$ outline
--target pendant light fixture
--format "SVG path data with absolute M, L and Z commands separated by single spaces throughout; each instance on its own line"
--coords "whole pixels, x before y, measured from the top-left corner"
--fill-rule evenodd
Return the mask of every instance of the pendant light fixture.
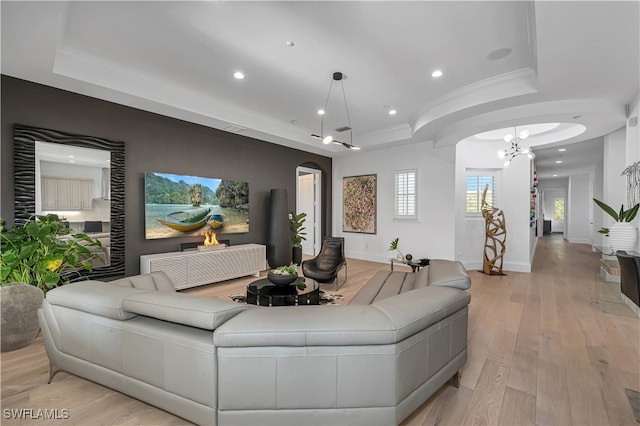
M 321 122 L 320 134 L 312 134 L 311 136 L 322 140 L 323 144 L 330 144 L 332 143 L 344 146 L 346 149 L 359 150 L 360 148 L 353 145 L 353 136 L 350 118 L 343 81 L 344 77 L 343 72 L 334 72 L 331 81 L 328 94 L 323 109 L 318 112 L 322 117 Z M 338 131 L 349 131 L 349 143 L 337 140 L 330 134 L 324 134 L 324 119 L 327 112 L 327 108 L 331 95 L 334 82 L 339 82 L 342 90 L 342 95 L 344 103 L 347 121 L 347 127 L 345 128 L 335 129 Z
M 514 158 L 520 155 L 526 155 L 530 159 L 535 159 L 535 154 L 530 149 L 520 146 L 520 142 L 524 141 L 529 135 L 529 131 L 525 129 L 521 130 L 518 134 L 516 126 L 514 130 L 513 134 L 509 133 L 504 136 L 504 141 L 512 145 L 507 149 L 499 150 L 497 154 L 499 159 L 505 159 L 504 167 L 508 167 Z

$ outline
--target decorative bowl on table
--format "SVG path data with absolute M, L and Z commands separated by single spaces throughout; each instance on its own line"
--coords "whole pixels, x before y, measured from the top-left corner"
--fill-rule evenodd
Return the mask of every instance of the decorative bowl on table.
M 281 274 L 277 274 L 272 272 L 268 272 L 267 277 L 269 281 L 275 285 L 280 286 L 287 286 L 291 284 L 296 281 L 298 277 L 297 273 L 295 274 L 289 274 L 285 275 Z

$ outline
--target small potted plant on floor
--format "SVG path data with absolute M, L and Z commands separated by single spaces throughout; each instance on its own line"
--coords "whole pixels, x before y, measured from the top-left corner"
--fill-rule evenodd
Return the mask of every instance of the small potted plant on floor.
M 292 258 L 293 263 L 300 264 L 302 260 L 302 241 L 306 239 L 305 235 L 306 235 L 305 229 L 306 229 L 303 225 L 306 219 L 307 214 L 304 212 L 297 214 L 293 210 L 290 214 L 290 227 L 292 235 L 292 245 L 293 249 Z

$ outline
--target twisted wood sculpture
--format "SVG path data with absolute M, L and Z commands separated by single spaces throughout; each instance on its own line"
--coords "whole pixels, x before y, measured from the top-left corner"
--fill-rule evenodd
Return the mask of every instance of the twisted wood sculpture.
M 505 275 L 502 268 L 503 264 L 503 258 L 506 247 L 506 225 L 503 211 L 490 205 L 486 201 L 486 194 L 489 186 L 487 183 L 483 191 L 481 209 L 483 217 L 485 221 L 485 240 L 483 262 L 483 273 L 490 275 Z

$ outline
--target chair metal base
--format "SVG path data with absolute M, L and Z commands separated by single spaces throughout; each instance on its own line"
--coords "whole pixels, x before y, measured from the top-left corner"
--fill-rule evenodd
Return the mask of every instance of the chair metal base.
M 348 274 L 347 271 L 347 265 L 345 264 L 343 268 L 339 271 L 334 281 L 327 283 L 320 283 L 320 289 L 327 289 L 332 291 L 336 291 L 343 287 L 346 283 Z M 340 279 L 341 271 L 344 271 L 342 281 Z

